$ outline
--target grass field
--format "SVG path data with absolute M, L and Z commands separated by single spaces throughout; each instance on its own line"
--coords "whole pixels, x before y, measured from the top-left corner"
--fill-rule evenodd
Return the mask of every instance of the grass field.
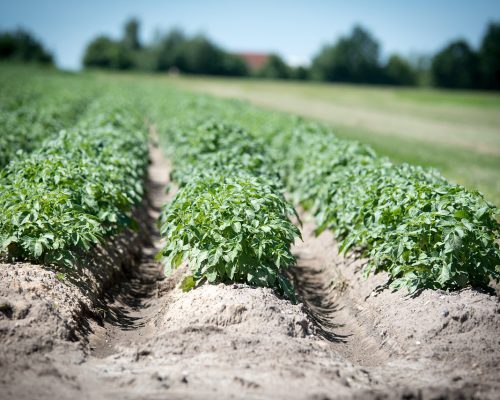
M 480 92 L 442 91 L 423 89 L 391 88 L 328 84 L 276 82 L 242 79 L 176 77 L 165 80 L 186 89 L 208 93 L 222 97 L 243 99 L 267 108 L 296 114 L 325 122 L 333 126 L 339 137 L 355 139 L 371 145 L 381 154 L 386 155 L 396 162 L 405 162 L 438 168 L 450 180 L 481 191 L 494 203 L 500 205 L 500 95 Z

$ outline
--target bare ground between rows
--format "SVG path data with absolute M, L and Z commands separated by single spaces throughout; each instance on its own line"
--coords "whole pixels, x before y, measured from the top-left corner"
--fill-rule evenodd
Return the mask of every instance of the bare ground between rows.
M 358 270 L 364 261 L 356 257 L 340 258 L 330 233 L 313 236 L 314 225 L 303 212 L 303 241 L 293 248 L 299 262 L 292 272 L 302 304 L 295 305 L 275 295 L 272 290 L 241 285 L 205 285 L 184 294 L 176 286 L 186 270 L 181 269 L 172 277 L 163 279 L 160 265 L 152 259 L 160 245 L 159 238 L 151 223 L 166 199 L 163 189 L 167 181 L 168 167 L 157 148 L 151 148 L 151 156 L 148 227 L 139 236 L 141 258 L 122 278 L 121 284 L 106 290 L 105 302 L 91 302 L 70 283 L 66 283 L 66 291 L 58 306 L 41 315 L 36 308 L 60 290 L 60 284 L 49 271 L 34 269 L 28 281 L 21 284 L 21 293 L 32 292 L 27 310 L 14 304 L 10 315 L 0 316 L 0 331 L 4 356 L 0 358 L 2 397 L 16 399 L 41 398 L 137 399 L 178 398 L 207 399 L 243 398 L 248 399 L 409 398 L 495 398 L 499 392 L 499 310 L 497 297 L 471 290 L 450 294 L 425 290 L 416 299 L 378 289 L 387 279 L 382 274 L 363 281 Z M 78 332 L 74 337 L 63 336 L 47 347 L 36 347 L 38 323 L 40 341 L 50 332 L 68 332 L 67 325 L 78 324 L 69 331 Z M 65 305 L 77 301 L 87 301 L 89 311 L 75 318 L 68 310 L 79 310 Z M 12 293 L 16 280 L 8 275 L 8 285 L 0 286 L 2 293 Z M 96 318 L 95 304 L 101 304 L 101 316 Z M 42 317 L 50 315 L 45 324 Z M 27 325 L 31 334 L 25 336 Z
M 427 390 L 434 386 L 459 390 L 465 397 L 500 398 L 500 307 L 497 286 L 488 292 L 471 288 L 456 292 L 424 290 L 411 297 L 403 291 L 394 292 L 386 288 L 388 276 L 383 273 L 364 279 L 361 272 L 366 261 L 355 254 L 350 254 L 345 257 L 340 255 L 331 232 L 324 232 L 318 237 L 314 236 L 315 225 L 310 216 L 301 211 L 303 242 L 295 245 L 294 252 L 298 259 L 298 264 L 292 274 L 298 283 L 297 290 L 313 320 L 328 333 L 340 340 L 333 344 L 336 351 L 354 364 L 366 366 L 370 372 L 379 372 L 388 388 L 406 385 L 410 392 L 418 393 L 419 388 Z

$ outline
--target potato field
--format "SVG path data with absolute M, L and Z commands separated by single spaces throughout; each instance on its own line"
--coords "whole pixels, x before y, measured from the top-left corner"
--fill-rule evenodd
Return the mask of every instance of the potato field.
M 338 137 L 329 126 L 295 115 L 262 109 L 240 100 L 222 99 L 188 91 L 157 77 L 119 74 L 64 73 L 51 70 L 0 65 L 0 394 L 1 399 L 436 399 L 494 399 L 500 397 L 500 246 L 499 210 L 480 192 L 450 182 L 435 169 L 391 161 L 363 143 Z

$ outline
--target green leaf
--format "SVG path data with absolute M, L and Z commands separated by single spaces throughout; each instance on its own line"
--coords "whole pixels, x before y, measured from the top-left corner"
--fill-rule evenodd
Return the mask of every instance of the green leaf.
M 43 252 L 43 246 L 41 242 L 39 241 L 38 240 L 35 244 L 34 249 L 34 254 L 37 258 L 41 256 Z
M 187 292 L 191 290 L 195 287 L 196 283 L 193 275 L 187 275 L 182 281 L 180 287 L 183 292 Z

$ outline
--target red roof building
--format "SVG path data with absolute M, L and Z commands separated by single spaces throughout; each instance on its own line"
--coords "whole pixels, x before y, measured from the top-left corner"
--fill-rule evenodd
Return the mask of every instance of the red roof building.
M 266 62 L 268 60 L 269 56 L 268 54 L 256 53 L 238 53 L 237 55 L 243 59 L 251 71 L 256 71 L 262 68 Z

